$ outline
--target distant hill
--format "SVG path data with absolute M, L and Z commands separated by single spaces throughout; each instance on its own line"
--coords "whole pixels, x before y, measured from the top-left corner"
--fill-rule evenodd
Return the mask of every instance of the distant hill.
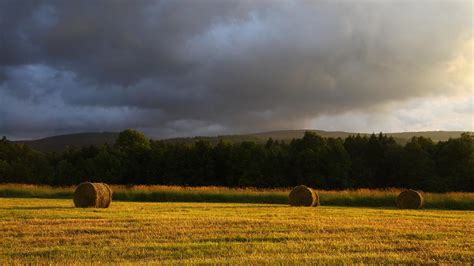
M 117 138 L 119 133 L 109 132 L 104 132 L 100 133 L 81 133 L 62 135 L 55 136 L 39 139 L 38 140 L 14 141 L 16 143 L 23 143 L 34 149 L 44 152 L 62 151 L 66 149 L 67 146 L 75 146 L 79 147 L 90 146 L 98 146 L 102 145 L 106 143 L 113 144 Z
M 275 140 L 286 141 L 290 141 L 295 138 L 302 138 L 306 131 L 314 132 L 323 137 L 341 138 L 345 138 L 351 135 L 355 135 L 359 134 L 368 136 L 368 133 L 358 133 L 338 131 L 306 130 L 283 130 L 281 131 L 274 131 L 250 134 L 232 135 L 212 136 L 214 137 L 202 136 L 183 138 L 177 138 L 163 139 L 168 142 L 191 143 L 201 140 L 206 140 L 212 143 L 216 143 L 222 140 L 236 143 L 246 141 L 252 141 L 261 143 L 267 141 L 270 137 Z M 23 143 L 34 149 L 45 152 L 62 151 L 68 146 L 74 146 L 81 147 L 93 145 L 98 146 L 106 143 L 113 144 L 117 138 L 119 133 L 113 132 L 103 132 L 101 133 L 82 133 L 54 136 L 36 140 L 20 141 L 13 141 L 17 143 Z M 393 137 L 398 143 L 403 144 L 413 137 L 418 136 L 428 137 L 437 142 L 459 137 L 464 131 L 426 131 L 422 132 L 385 133 Z
M 339 131 L 308 130 L 284 130 L 283 130 L 281 131 L 274 131 L 258 133 L 237 135 L 225 135 L 214 137 L 203 137 L 179 138 L 168 139 L 165 141 L 176 142 L 187 142 L 191 143 L 200 140 L 207 140 L 211 142 L 216 143 L 220 140 L 235 142 L 249 141 L 262 142 L 267 141 L 270 137 L 274 140 L 290 141 L 296 138 L 303 138 L 305 131 L 310 131 L 326 138 L 345 138 L 352 135 L 370 136 L 373 133 L 359 133 Z M 464 131 L 422 131 L 418 132 L 383 133 L 393 137 L 398 143 L 403 144 L 415 136 L 429 137 L 435 142 L 448 140 L 450 138 L 456 138 L 461 136 Z

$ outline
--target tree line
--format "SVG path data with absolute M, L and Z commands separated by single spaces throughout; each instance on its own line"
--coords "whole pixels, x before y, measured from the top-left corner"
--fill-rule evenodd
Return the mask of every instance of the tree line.
M 404 145 L 400 145 L 391 137 L 382 134 L 367 136 L 356 135 L 345 138 L 323 138 L 314 133 L 306 132 L 303 138 L 286 142 L 269 139 L 264 143 L 247 142 L 233 143 L 221 141 L 214 145 L 206 141 L 198 141 L 192 144 L 163 142 L 146 139 L 142 133 L 134 130 L 126 130 L 120 133 L 114 145 L 91 146 L 82 148 L 70 147 L 59 153 L 42 153 L 22 144 L 15 144 L 4 139 L 0 141 L 0 183 L 20 183 L 45 184 L 57 186 L 77 184 L 84 181 L 92 181 L 116 184 L 156 184 L 198 186 L 258 187 L 262 188 L 277 187 L 288 187 L 303 184 L 320 189 L 376 188 L 399 187 L 441 192 L 448 191 L 474 191 L 474 136 L 467 133 L 460 137 L 434 143 L 430 138 L 414 137 Z

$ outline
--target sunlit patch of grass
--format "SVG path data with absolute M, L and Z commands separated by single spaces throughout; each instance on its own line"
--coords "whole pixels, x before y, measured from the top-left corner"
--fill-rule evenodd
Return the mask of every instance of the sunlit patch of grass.
M 293 207 L 275 204 L 190 203 L 113 202 L 108 209 L 91 209 L 73 208 L 72 200 L 56 199 L 38 199 L 0 198 L 0 264 L 97 263 L 208 264 L 269 264 L 367 263 L 371 264 L 400 263 L 416 264 L 421 263 L 463 264 L 472 262 L 474 255 L 474 211 L 424 210 L 405 210 L 374 208 L 355 208 L 322 206 L 317 208 L 307 207 Z
M 240 188 L 212 187 L 195 187 L 148 185 L 125 186 L 121 185 L 111 185 L 114 193 L 112 198 L 116 201 L 159 202 L 211 202 L 234 203 L 256 203 L 279 204 L 287 204 L 290 188 L 274 189 Z M 401 190 L 393 188 L 380 190 L 370 189 L 364 189 L 333 191 L 318 190 L 321 205 L 332 206 L 375 207 L 385 207 L 392 208 L 396 206 L 396 200 Z M 37 198 L 56 198 L 69 199 L 73 197 L 74 187 L 57 187 L 15 184 L 0 184 L 0 197 Z M 425 201 L 425 208 L 432 209 L 474 210 L 474 193 L 449 192 L 451 193 L 423 193 Z

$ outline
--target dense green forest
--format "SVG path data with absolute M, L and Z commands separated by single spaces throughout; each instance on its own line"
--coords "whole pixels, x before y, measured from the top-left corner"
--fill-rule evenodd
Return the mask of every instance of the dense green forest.
M 286 142 L 269 139 L 266 143 L 247 142 L 235 143 L 221 141 L 216 144 L 204 141 L 192 143 L 173 143 L 146 139 L 142 133 L 132 130 L 126 130 L 120 133 L 115 144 L 80 148 L 70 147 L 64 152 L 43 153 L 33 150 L 26 145 L 13 143 L 4 138 L 0 143 L 0 183 L 24 183 L 58 185 L 71 185 L 86 181 L 98 181 L 116 184 L 165 184 L 195 186 L 205 186 L 210 185 L 236 187 L 250 186 L 257 187 L 290 187 L 299 184 L 304 184 L 321 189 L 372 188 L 401 187 L 419 189 L 426 191 L 474 191 L 474 136 L 469 134 L 436 143 L 429 138 L 414 137 L 404 145 L 399 144 L 391 137 L 382 134 L 367 136 L 350 136 L 344 139 L 338 138 L 323 138 L 312 132 L 306 132 L 303 138 Z

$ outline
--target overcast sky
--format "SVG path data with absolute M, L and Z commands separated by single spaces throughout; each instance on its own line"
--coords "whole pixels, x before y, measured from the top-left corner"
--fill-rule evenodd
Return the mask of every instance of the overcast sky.
M 473 1 L 265 1 L 180 0 L 174 1 L 123 0 L 57 1 L 0 0 L 0 134 L 13 139 L 28 139 L 68 133 L 98 131 L 119 131 L 125 128 L 133 128 L 143 131 L 151 138 L 255 132 L 285 129 L 313 129 L 370 132 L 387 132 L 433 130 L 474 130 L 473 59 L 474 42 Z

